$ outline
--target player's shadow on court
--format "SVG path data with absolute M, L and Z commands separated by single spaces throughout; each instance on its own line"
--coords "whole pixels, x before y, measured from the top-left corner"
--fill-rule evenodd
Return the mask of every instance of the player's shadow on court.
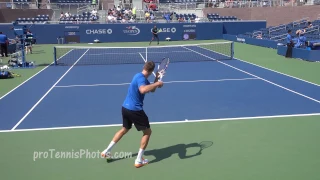
M 174 145 L 159 149 L 148 150 L 144 152 L 144 155 L 147 156 L 153 156 L 156 158 L 150 161 L 149 159 L 149 164 L 154 163 L 156 163 L 168 158 L 169 158 L 173 155 L 177 154 L 180 159 L 186 159 L 201 155 L 203 150 L 207 148 L 212 146 L 213 142 L 209 141 L 204 141 L 200 143 L 180 144 Z M 193 154 L 187 154 L 187 150 L 189 149 L 198 148 L 199 150 Z M 132 158 L 136 158 L 137 154 L 137 153 L 133 154 L 132 153 Z M 114 159 L 110 162 L 113 162 L 122 159 Z

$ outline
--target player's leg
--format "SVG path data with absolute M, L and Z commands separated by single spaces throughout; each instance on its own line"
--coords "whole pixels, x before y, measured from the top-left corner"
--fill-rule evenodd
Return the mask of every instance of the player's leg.
M 130 119 L 130 114 L 129 110 L 126 109 L 122 107 L 123 126 L 114 136 L 112 140 L 108 146 L 101 154 L 102 156 L 107 158 L 109 159 L 111 155 L 111 151 L 114 146 L 117 142 L 121 140 L 121 139 L 132 127 L 132 121 Z
M 158 46 L 159 44 L 159 38 L 157 34 L 156 37 Z
M 7 58 L 8 56 L 8 44 L 4 44 L 4 53 Z
M 150 45 L 152 44 L 150 43 L 154 40 L 154 36 L 153 36 L 149 44 Z
M 137 130 L 143 132 L 143 135 L 141 139 L 139 151 L 137 157 L 135 161 L 135 167 L 139 168 L 147 164 L 148 162 L 148 160 L 144 159 L 143 156 L 144 152 L 147 147 L 152 132 L 150 127 L 149 120 L 147 116 L 143 110 L 141 111 L 139 111 L 136 113 L 136 117 L 133 121 L 134 124 Z
M 0 44 L 1 50 L 0 48 L 1 54 L 1 56 L 4 57 L 5 50 L 4 52 L 5 49 L 4 46 L 6 45 L 4 44 Z

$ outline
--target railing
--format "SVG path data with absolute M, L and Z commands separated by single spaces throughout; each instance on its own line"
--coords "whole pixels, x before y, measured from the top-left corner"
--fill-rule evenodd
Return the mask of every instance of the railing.
M 278 26 L 269 28 L 269 33 L 270 35 L 273 31 L 274 32 L 281 30 L 284 30 L 282 29 L 286 30 L 287 26 L 285 25 L 280 25 Z
M 12 2 L 0 2 L 0 6 L 3 10 L 3 8 L 14 9 L 35 9 L 39 8 L 36 6 L 38 5 L 37 1 L 35 2 L 30 2 L 18 3 L 14 2 L 10 1 Z
M 228 8 L 243 8 L 262 7 L 270 7 L 287 6 L 297 6 L 297 3 L 291 0 L 257 0 L 253 1 L 249 0 L 237 1 L 229 0 L 222 3 L 220 3 L 219 7 Z
M 282 38 L 284 38 L 288 35 L 286 34 L 282 34 L 280 35 L 274 36 L 270 38 L 270 40 L 274 40 L 277 41 Z
M 310 17 L 306 17 L 306 18 L 301 19 L 293 22 L 293 27 L 294 27 L 301 24 L 308 22 L 309 18 Z
M 145 20 L 136 20 L 132 22 L 120 22 L 114 21 L 116 22 L 112 22 L 104 21 L 106 22 L 92 21 L 48 21 L 40 23 L 36 23 L 39 24 L 122 24 L 139 23 L 145 23 L 143 24 L 152 23 L 166 23 L 164 24 L 171 23 L 179 23 L 179 21 L 177 20 L 172 20 L 169 22 L 163 19 L 156 19 L 156 20 L 148 22 Z M 208 22 L 205 19 L 203 19 L 196 23 L 201 23 Z M 23 24 L 35 24 L 31 22 L 27 23 L 20 23 Z M 188 23 L 186 22 L 181 22 L 184 23 Z M 195 23 L 197 22 L 193 22 L 191 23 Z
M 88 11 L 89 7 L 88 6 L 90 5 L 87 5 L 79 7 L 77 9 L 77 14 L 82 13 L 80 12 Z

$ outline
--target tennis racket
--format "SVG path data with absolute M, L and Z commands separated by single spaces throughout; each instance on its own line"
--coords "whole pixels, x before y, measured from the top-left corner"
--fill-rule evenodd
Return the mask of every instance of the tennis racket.
M 9 71 L 12 76 L 15 77 L 21 77 L 21 75 L 13 72 Z
M 170 62 L 169 58 L 163 58 L 161 62 L 158 66 L 158 67 L 155 80 L 154 83 L 158 81 L 162 81 L 162 79 L 164 75 L 165 74 L 167 69 Z
M 158 29 L 157 34 L 162 32 L 162 29 Z

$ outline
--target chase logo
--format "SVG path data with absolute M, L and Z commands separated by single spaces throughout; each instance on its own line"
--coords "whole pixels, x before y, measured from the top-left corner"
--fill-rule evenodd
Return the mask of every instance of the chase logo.
M 163 33 L 164 32 L 171 33 L 169 32 L 174 33 L 176 32 L 176 28 L 174 27 L 171 28 L 159 28 L 159 31 L 161 29 Z M 152 28 L 151 31 L 152 33 Z
M 140 33 L 140 29 L 135 26 L 128 26 L 128 28 L 127 26 L 125 30 L 122 31 L 126 34 L 131 35 L 138 35 Z
M 86 32 L 86 34 L 112 34 L 112 29 L 87 29 Z

